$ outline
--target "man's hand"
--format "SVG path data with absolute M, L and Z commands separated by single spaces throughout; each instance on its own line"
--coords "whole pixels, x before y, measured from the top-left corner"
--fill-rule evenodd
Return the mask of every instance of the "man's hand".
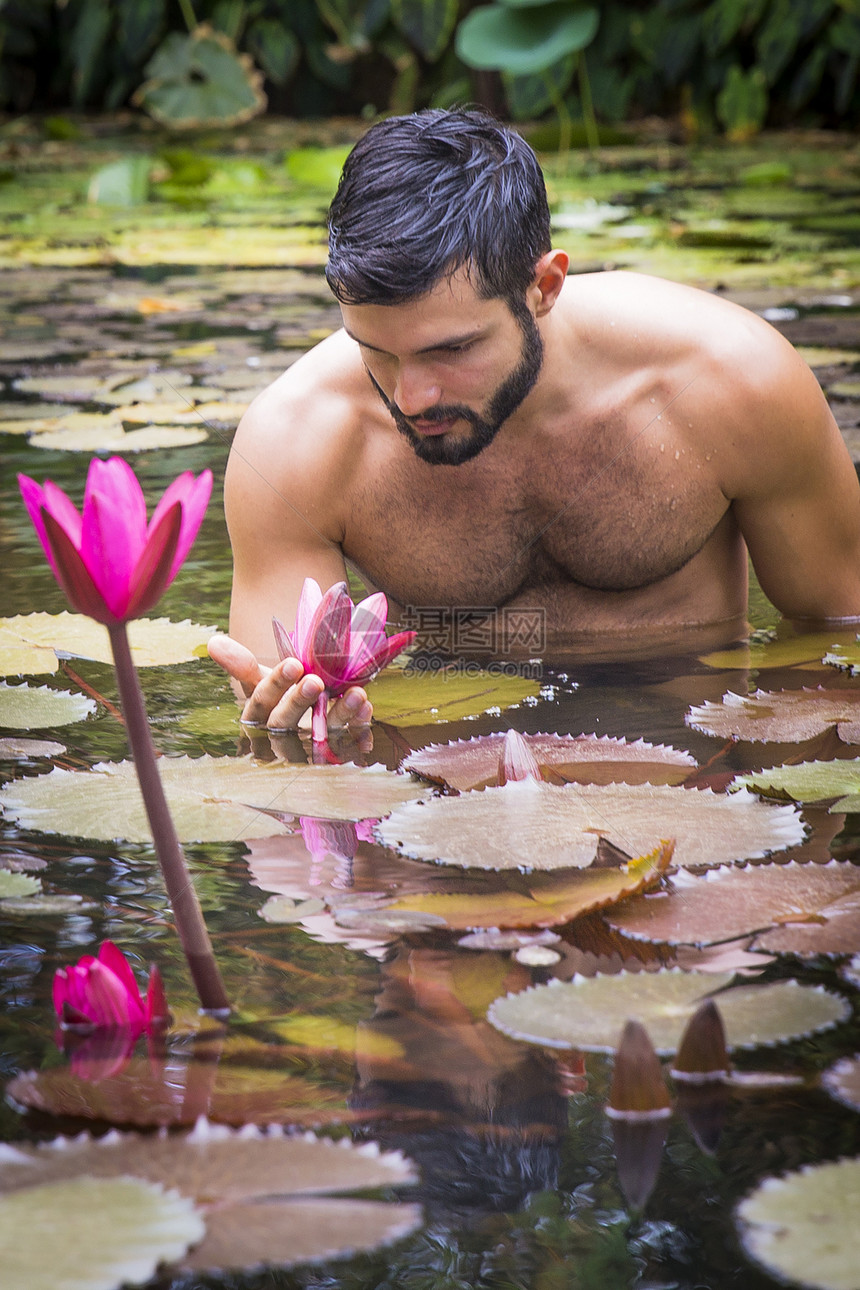
M 234 639 L 224 634 L 215 634 L 208 642 L 209 656 L 234 679 L 246 699 L 241 716 L 243 722 L 265 727 L 272 731 L 297 729 L 325 688 L 321 678 L 313 674 L 305 674 L 301 662 L 296 659 L 285 659 L 270 669 L 261 665 L 251 651 Z M 327 723 L 331 729 L 369 725 L 372 715 L 372 707 L 363 688 L 354 686 L 330 704 Z

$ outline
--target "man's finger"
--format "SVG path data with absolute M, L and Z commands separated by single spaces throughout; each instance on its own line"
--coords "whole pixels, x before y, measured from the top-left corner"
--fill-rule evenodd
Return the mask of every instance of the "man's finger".
M 330 706 L 328 714 L 328 726 L 333 729 L 342 728 L 347 726 L 356 727 L 369 724 L 372 718 L 373 710 L 371 705 L 363 688 L 355 686 L 351 688 Z
M 267 674 L 267 670 L 260 665 L 252 652 L 237 641 L 225 634 L 218 633 L 210 637 L 207 645 L 209 656 L 233 678 L 241 687 L 247 698 L 252 694 L 259 683 Z
M 276 726 L 280 728 L 294 727 L 300 714 L 308 705 L 308 700 L 296 702 L 298 696 L 293 693 L 302 678 L 302 665 L 297 659 L 285 659 L 262 676 L 247 701 L 242 712 L 242 721 L 265 726 Z M 291 705 L 295 705 L 295 713 L 290 720 L 281 720 L 284 711 L 292 713 Z M 321 681 L 314 694 L 318 694 L 322 687 Z

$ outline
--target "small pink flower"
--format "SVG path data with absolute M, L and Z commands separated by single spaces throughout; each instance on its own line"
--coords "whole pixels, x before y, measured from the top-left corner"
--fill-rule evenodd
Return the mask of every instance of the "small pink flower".
M 175 577 L 198 532 L 212 490 L 212 473 L 206 470 L 196 477 L 186 471 L 169 485 L 148 523 L 143 491 L 131 467 L 119 457 L 106 460 L 96 458 L 90 462 L 81 514 L 66 494 L 49 480 L 42 486 L 26 475 L 17 476 L 22 497 L 56 578 L 73 608 L 109 626 L 141 616 L 152 608 Z
M 132 1043 L 140 1034 L 165 1027 L 169 1014 L 160 974 L 155 966 L 151 969 L 146 997 L 142 998 L 136 979 L 126 958 L 112 941 L 102 943 L 98 956 L 84 955 L 75 966 L 58 969 L 53 981 L 53 1002 L 61 1027 L 83 1033 L 104 1029 L 126 1030 Z
M 313 739 L 320 742 L 326 738 L 326 715 L 328 699 L 340 695 L 352 685 L 364 685 L 415 639 L 415 631 L 404 631 L 387 636 L 385 630 L 388 607 L 385 595 L 377 592 L 353 607 L 345 581 L 335 584 L 324 595 L 315 579 L 305 578 L 298 606 L 294 630 L 290 634 L 278 619 L 273 619 L 273 628 L 280 659 L 297 658 L 302 664 L 305 672 L 320 676 L 326 687 L 313 709 Z

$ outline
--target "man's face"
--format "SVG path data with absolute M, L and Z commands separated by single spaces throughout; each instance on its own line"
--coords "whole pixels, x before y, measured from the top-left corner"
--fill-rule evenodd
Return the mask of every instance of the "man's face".
M 370 372 L 375 389 L 390 412 L 398 429 L 408 441 L 418 457 L 429 464 L 459 465 L 476 457 L 493 441 L 502 425 L 520 405 L 536 383 L 543 361 L 543 346 L 539 330 L 532 315 L 526 309 L 516 320 L 522 336 L 519 362 L 499 384 L 490 397 L 483 412 L 479 413 L 464 404 L 441 404 L 424 409 L 419 416 L 410 420 L 393 400 L 388 398 Z M 413 420 L 426 427 L 437 426 L 441 429 L 454 421 L 464 421 L 471 426 L 471 433 L 454 437 L 444 431 L 435 435 L 428 430 L 420 431 L 413 426 Z
M 488 446 L 535 385 L 542 367 L 543 345 L 538 327 L 525 302 L 514 310 L 503 299 L 482 299 L 464 274 L 459 273 L 416 301 L 398 305 L 342 306 L 345 329 L 359 344 L 370 380 L 398 428 L 420 459 L 430 464 L 458 465 L 473 459 Z

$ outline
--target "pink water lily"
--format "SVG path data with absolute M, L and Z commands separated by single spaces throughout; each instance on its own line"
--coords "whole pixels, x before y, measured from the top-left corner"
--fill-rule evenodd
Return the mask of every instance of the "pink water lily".
M 125 956 L 113 942 L 107 941 L 102 944 L 97 957 L 85 955 L 75 965 L 56 970 L 53 985 L 53 1003 L 62 1028 L 78 1030 L 120 1029 L 128 1032 L 132 1041 L 142 1033 L 163 1027 L 168 1022 L 168 1010 L 160 975 L 156 966 L 151 969 L 145 1000 L 141 995 L 135 976 Z
M 197 535 L 212 489 L 212 473 L 206 469 L 197 477 L 186 471 L 170 483 L 148 523 L 144 493 L 131 467 L 122 458 L 90 461 L 81 513 L 64 491 L 48 479 L 43 486 L 25 475 L 17 476 L 22 497 L 56 578 L 74 609 L 108 625 L 124 622 L 148 612 L 172 582 Z
M 326 739 L 326 715 L 328 699 L 343 694 L 351 685 L 364 685 L 415 639 L 415 631 L 401 631 L 387 637 L 385 630 L 388 608 L 384 593 L 375 593 L 353 606 L 345 581 L 335 584 L 324 595 L 315 579 L 306 578 L 301 592 L 293 631 L 288 633 L 277 617 L 272 621 L 279 658 L 297 658 L 306 672 L 319 676 L 325 684 L 325 690 L 314 705 L 312 734 L 315 742 Z

